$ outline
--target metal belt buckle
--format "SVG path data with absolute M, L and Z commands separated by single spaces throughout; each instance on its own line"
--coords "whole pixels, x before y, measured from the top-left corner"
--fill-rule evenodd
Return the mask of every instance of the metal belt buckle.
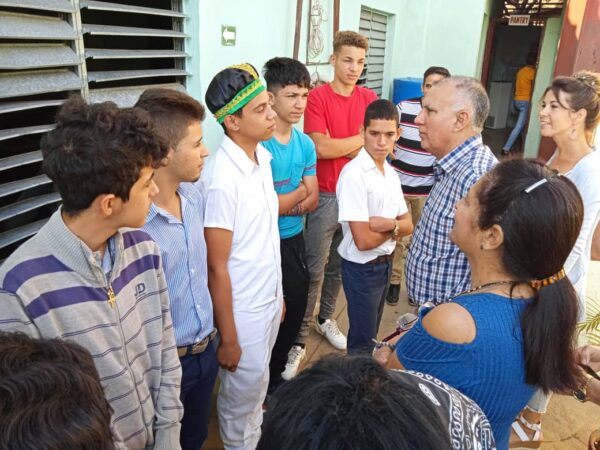
M 193 345 L 190 352 L 192 354 L 196 354 L 201 353 L 205 351 L 209 343 L 210 342 L 208 336 L 201 341 Z

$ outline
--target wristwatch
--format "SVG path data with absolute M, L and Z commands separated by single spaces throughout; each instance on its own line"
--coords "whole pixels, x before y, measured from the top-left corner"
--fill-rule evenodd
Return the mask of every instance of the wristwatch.
M 573 396 L 582 403 L 587 401 L 587 389 L 590 382 L 594 377 L 587 373 L 585 375 L 586 379 L 577 389 L 573 391 Z

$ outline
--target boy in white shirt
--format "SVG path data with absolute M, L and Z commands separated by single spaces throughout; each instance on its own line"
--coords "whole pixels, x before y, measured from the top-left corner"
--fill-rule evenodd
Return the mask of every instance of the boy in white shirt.
M 203 177 L 206 194 L 204 226 L 207 249 L 208 285 L 213 303 L 215 319 L 220 338 L 217 350 L 217 358 L 220 366 L 219 377 L 221 381 L 217 404 L 221 437 L 226 449 L 254 449 L 259 439 L 262 420 L 262 404 L 266 394 L 269 377 L 269 359 L 279 328 L 283 304 L 280 247 L 278 224 L 278 200 L 274 188 L 270 165 L 271 155 L 259 142 L 271 138 L 275 130 L 275 113 L 271 107 L 271 101 L 254 67 L 248 63 L 228 67 L 217 74 L 208 86 L 205 98 L 207 106 L 226 132 L 220 148 L 216 153 L 212 171 Z
M 336 188 L 339 210 L 339 221 L 342 226 L 343 238 L 338 250 L 342 260 L 342 282 L 348 305 L 349 328 L 348 339 L 348 353 L 369 352 L 373 349 L 372 339 L 376 338 L 381 319 L 391 273 L 393 254 L 397 240 L 413 232 L 412 221 L 407 209 L 398 177 L 386 160 L 387 155 L 393 150 L 394 144 L 399 137 L 399 121 L 397 109 L 389 100 L 376 100 L 367 107 L 361 133 L 364 140 L 364 146 L 353 160 L 345 166 L 341 173 Z

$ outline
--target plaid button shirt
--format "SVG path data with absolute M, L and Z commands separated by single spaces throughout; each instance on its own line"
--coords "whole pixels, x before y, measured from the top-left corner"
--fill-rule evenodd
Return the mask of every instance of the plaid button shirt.
M 465 196 L 472 185 L 498 162 L 488 147 L 483 144 L 481 135 L 477 134 L 464 142 L 434 164 L 435 183 L 423 209 L 421 218 L 413 235 L 406 261 L 406 282 L 409 298 L 420 304 L 430 301 L 436 304 L 444 302 L 468 288 L 470 284 L 470 270 L 466 257 L 448 237 L 454 223 L 454 206 L 458 200 Z

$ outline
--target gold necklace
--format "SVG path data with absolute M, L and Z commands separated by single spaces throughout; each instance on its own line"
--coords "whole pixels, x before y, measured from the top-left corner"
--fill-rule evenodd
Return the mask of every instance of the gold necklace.
M 502 281 L 498 281 L 486 283 L 476 287 L 464 291 L 450 298 L 450 300 L 454 300 L 456 298 L 460 296 L 465 295 L 490 287 L 499 285 L 514 284 L 518 283 L 518 281 L 514 280 L 504 280 Z

